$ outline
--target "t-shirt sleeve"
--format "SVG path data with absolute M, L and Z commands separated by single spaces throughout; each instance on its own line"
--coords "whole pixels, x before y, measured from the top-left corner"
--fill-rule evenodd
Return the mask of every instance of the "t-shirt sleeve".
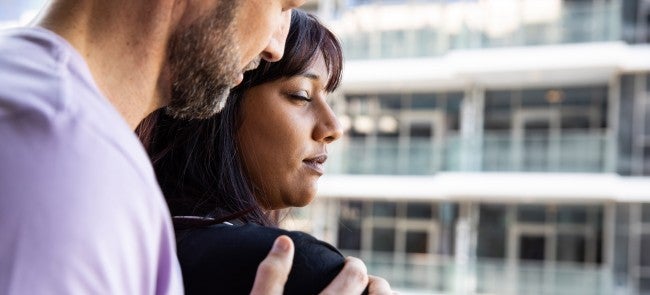
M 285 294 L 317 294 L 325 288 L 341 270 L 344 264 L 344 257 L 332 246 L 305 233 L 284 231 L 284 230 L 253 225 L 236 226 L 224 225 L 218 225 L 207 228 L 191 230 L 179 234 L 178 254 L 184 278 L 185 290 L 187 294 L 207 294 L 216 290 L 225 294 L 248 294 L 252 288 L 258 265 L 266 256 L 270 250 L 275 239 L 281 235 L 287 235 L 293 240 L 295 247 L 295 253 L 291 272 L 285 287 Z
M 0 145 L 0 294 L 177 294 L 182 292 L 173 231 L 169 214 L 148 161 L 135 137 L 113 108 L 96 90 L 83 59 L 58 37 L 41 29 L 21 29 L 20 33 L 0 35 Z
M 157 289 L 168 289 L 174 277 L 174 243 L 172 228 L 165 223 L 167 211 L 156 199 L 161 197 L 151 185 L 147 185 L 128 159 L 115 147 L 77 122 L 58 117 L 53 121 L 38 114 L 22 114 L 0 120 L 0 138 L 12 138 L 11 142 L 0 144 L 0 270 L 0 294 L 154 294 Z M 170 273 L 156 274 L 159 269 L 167 269 Z M 155 282 L 162 276 L 168 279 Z

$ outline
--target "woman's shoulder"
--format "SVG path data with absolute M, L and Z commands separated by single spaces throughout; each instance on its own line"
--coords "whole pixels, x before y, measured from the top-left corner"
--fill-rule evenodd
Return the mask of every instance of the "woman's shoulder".
M 275 239 L 281 235 L 287 235 L 293 240 L 295 247 L 294 261 L 287 285 L 285 287 L 285 293 L 292 294 L 319 293 L 336 275 L 344 265 L 344 257 L 336 248 L 306 233 L 297 231 L 290 231 L 251 224 L 239 225 L 220 224 L 202 228 L 177 232 L 178 248 L 178 254 L 182 269 L 187 293 L 204 292 L 210 286 L 224 285 L 219 290 L 231 290 L 235 293 L 250 291 L 258 265 L 266 256 L 270 250 Z
M 179 246 L 222 248 L 230 248 L 256 250 L 254 249 L 269 250 L 276 238 L 282 235 L 287 235 L 292 239 L 297 250 L 303 247 L 312 247 L 316 246 L 341 254 L 336 248 L 326 242 L 319 240 L 307 233 L 299 231 L 290 231 L 278 228 L 267 227 L 254 224 L 233 225 L 224 223 L 201 228 L 179 231 L 177 231 L 177 238 Z

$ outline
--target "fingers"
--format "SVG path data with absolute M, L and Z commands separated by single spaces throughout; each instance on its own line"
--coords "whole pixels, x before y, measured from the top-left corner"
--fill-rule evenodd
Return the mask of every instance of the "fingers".
M 353 257 L 347 257 L 345 264 L 342 270 L 335 278 L 320 294 L 325 295 L 352 294 L 361 294 L 368 284 L 368 278 L 366 266 L 361 260 Z
M 379 277 L 370 275 L 369 277 L 369 281 L 368 290 L 369 295 L 389 295 L 396 294 L 396 293 L 392 291 L 390 286 L 388 282 L 384 279 Z
M 281 236 L 276 239 L 268 256 L 262 261 L 258 267 L 254 284 L 251 294 L 256 295 L 281 295 L 291 269 L 294 253 L 294 246 L 292 240 L 286 236 Z

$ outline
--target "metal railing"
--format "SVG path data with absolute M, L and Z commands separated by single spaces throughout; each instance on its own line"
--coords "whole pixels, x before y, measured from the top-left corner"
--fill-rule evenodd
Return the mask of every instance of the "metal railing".
M 507 295 L 524 294 L 583 295 L 634 294 L 627 286 L 613 286 L 614 273 L 603 265 L 591 264 L 564 263 L 549 261 L 540 262 L 534 261 L 519 261 L 514 263 L 503 259 L 494 259 L 480 258 L 474 261 L 460 262 L 451 257 L 447 257 L 423 254 L 369 253 L 349 252 L 343 251 L 347 255 L 355 255 L 363 258 L 368 268 L 369 273 L 387 279 L 393 288 L 409 293 L 426 294 L 502 294 Z
M 487 171 L 516 172 L 577 172 L 594 173 L 605 172 L 607 155 L 606 148 L 609 139 L 604 132 L 585 132 L 564 133 L 555 137 L 540 135 L 529 135 L 519 140 L 514 139 L 509 133 L 499 133 L 495 132 L 483 134 L 483 138 L 478 144 L 471 139 L 464 140 L 457 135 L 446 136 L 443 140 L 437 142 L 427 138 L 412 138 L 407 141 L 396 138 L 348 138 L 340 143 L 336 153 L 332 155 L 331 160 L 340 162 L 332 167 L 328 173 L 343 174 L 415 175 L 428 175 L 444 171 L 468 171 L 472 172 Z M 461 165 L 468 162 L 476 163 L 476 165 Z
M 614 41 L 622 40 L 621 29 L 622 25 L 620 1 L 604 1 L 602 2 L 568 3 L 562 4 L 556 17 L 527 22 L 522 21 L 509 30 L 495 34 L 489 33 L 488 20 L 481 21 L 484 27 L 477 27 L 475 16 L 471 19 L 472 24 L 464 24 L 452 29 L 443 22 L 417 27 L 410 26 L 406 29 L 377 30 L 349 29 L 339 32 L 342 42 L 346 59 L 378 59 L 428 57 L 440 56 L 452 50 L 561 44 Z M 455 19 L 457 15 L 448 15 L 444 13 L 454 13 L 453 9 L 441 9 L 443 14 L 434 17 L 444 19 Z M 513 19 L 523 19 L 522 15 L 513 15 Z M 376 22 L 389 21 L 374 17 Z

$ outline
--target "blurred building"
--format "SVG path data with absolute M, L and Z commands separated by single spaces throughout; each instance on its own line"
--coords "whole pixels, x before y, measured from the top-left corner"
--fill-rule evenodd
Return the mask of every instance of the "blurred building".
M 444 294 L 650 294 L 650 0 L 324 0 L 307 2 L 306 8 L 315 12 L 338 34 L 344 45 L 346 60 L 342 90 L 332 96 L 333 103 L 347 134 L 330 149 L 328 173 L 321 181 L 317 202 L 293 214 L 292 227 L 308 230 L 342 249 L 345 254 L 364 258 L 372 273 L 388 278 L 393 286 L 405 292 Z
M 367 262 L 370 272 L 384 277 L 404 293 L 459 294 L 650 294 L 650 0 L 308 0 L 305 8 L 317 13 L 342 38 L 346 59 L 343 88 L 331 98 L 347 134 L 331 148 L 327 176 L 321 180 L 319 199 L 287 220 L 295 228 L 305 229 L 341 248 L 345 254 L 361 257 Z M 0 0 L 0 28 L 25 24 L 34 17 L 45 0 Z

